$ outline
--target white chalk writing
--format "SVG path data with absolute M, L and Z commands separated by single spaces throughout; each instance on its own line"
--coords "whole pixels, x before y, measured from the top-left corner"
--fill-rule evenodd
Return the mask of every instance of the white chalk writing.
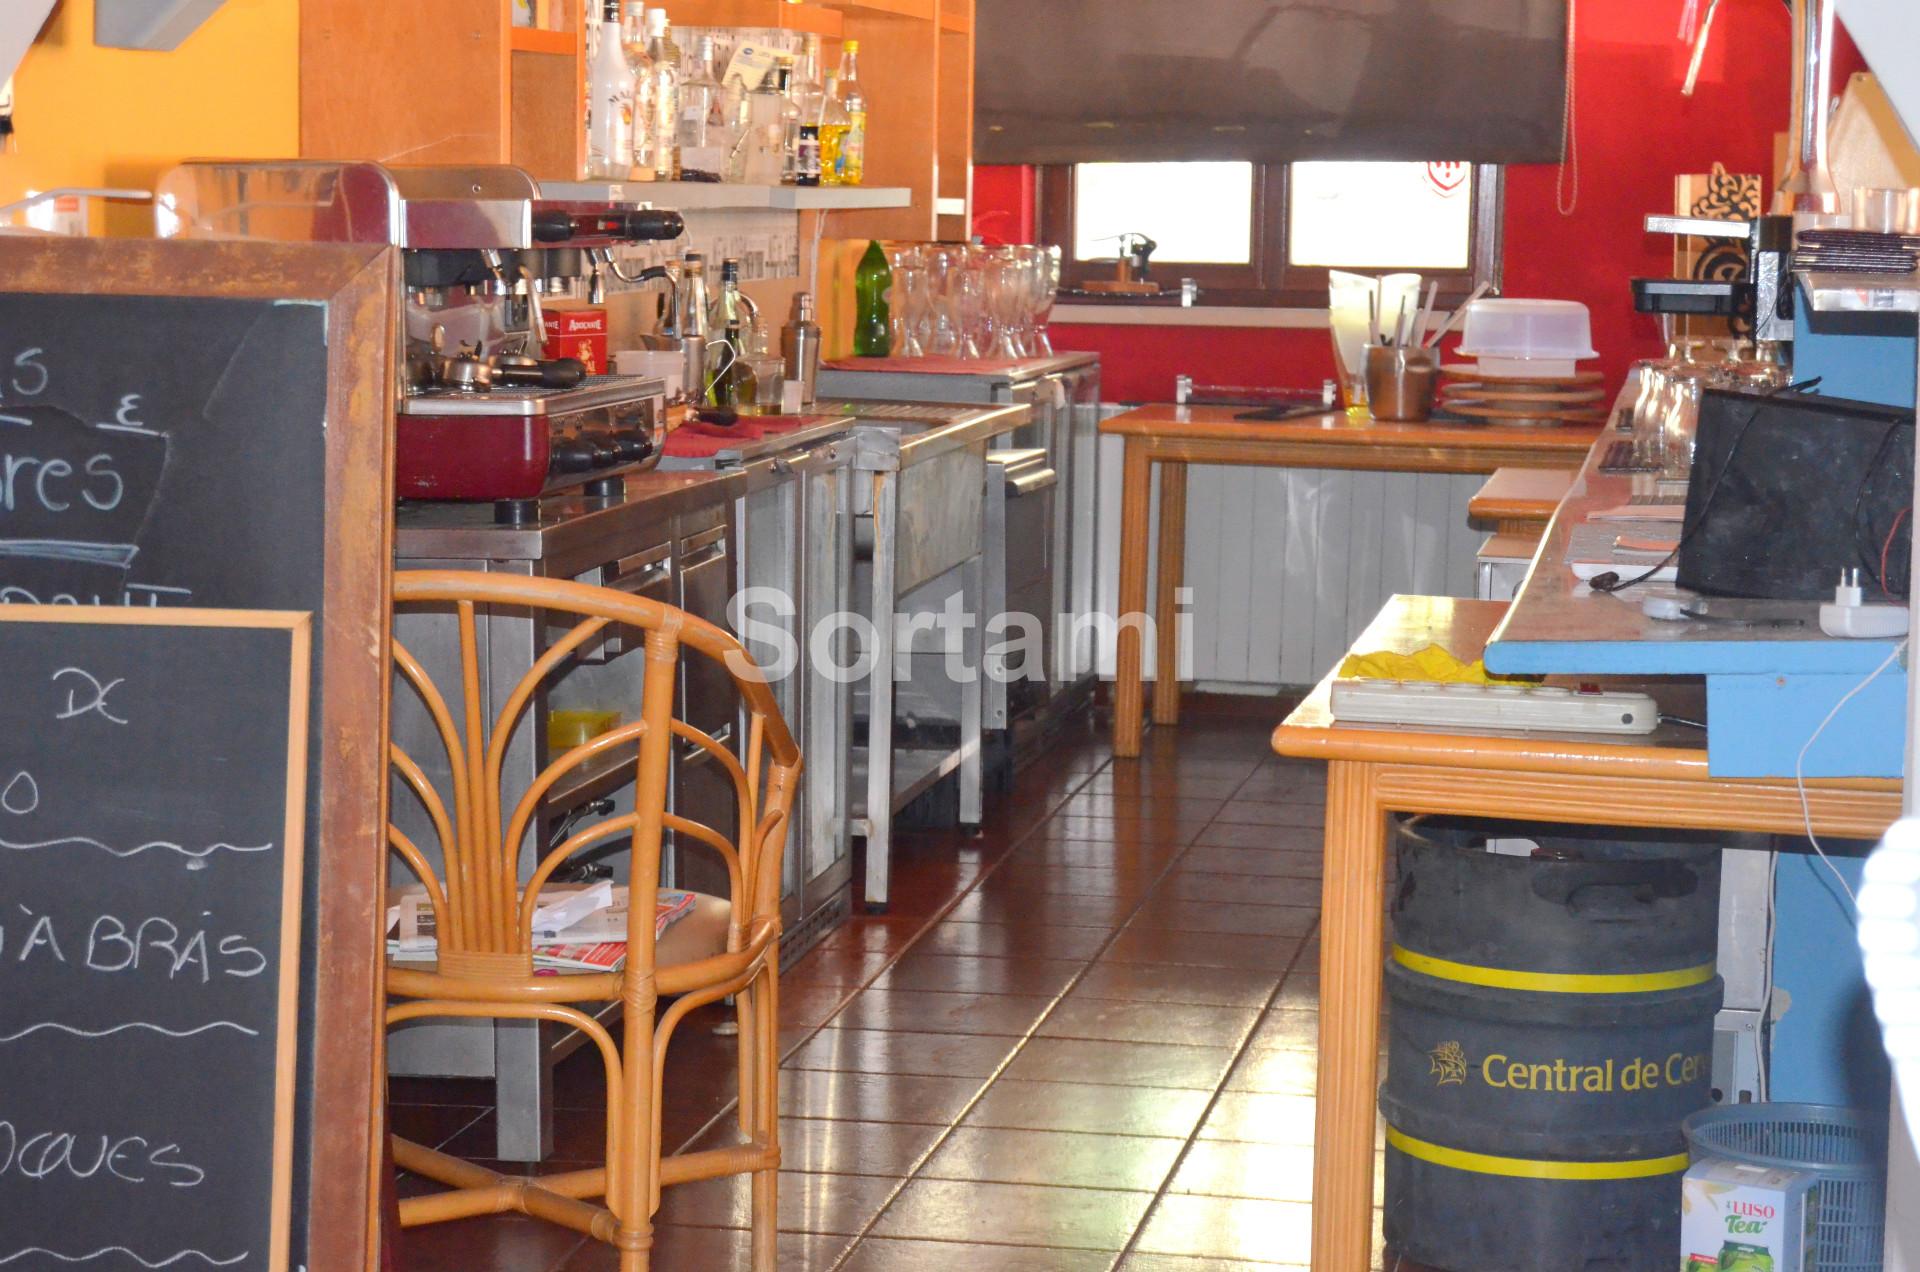
M 56 720 L 66 720 L 89 713 L 97 714 L 116 724 L 125 725 L 128 721 L 107 711 L 106 697 L 113 689 L 124 683 L 124 677 L 103 682 L 85 670 L 77 667 L 65 667 L 54 672 L 51 678 L 56 684 L 64 677 L 77 677 L 85 682 L 92 695 L 84 702 L 79 701 L 74 688 L 69 688 L 66 708 L 55 716 Z
M 195 1188 L 206 1179 L 206 1171 L 176 1158 L 182 1148 L 175 1143 L 157 1144 L 142 1135 L 85 1134 L 63 1131 L 28 1131 L 8 1120 L 0 1119 L 0 1181 L 11 1175 L 35 1181 L 64 1176 L 82 1181 L 106 1176 L 129 1184 L 162 1183 L 175 1188 Z
M 85 1254 L 69 1255 L 44 1247 L 35 1246 L 10 1254 L 0 1256 L 0 1266 L 35 1255 L 43 1255 L 64 1263 L 77 1264 L 117 1255 L 129 1258 L 149 1269 L 170 1268 L 187 1260 L 195 1260 L 211 1267 L 230 1267 L 244 1262 L 249 1256 L 249 1252 L 243 1252 L 230 1258 L 221 1259 L 197 1250 L 187 1250 L 157 1261 L 150 1260 L 124 1246 L 104 1247 Z

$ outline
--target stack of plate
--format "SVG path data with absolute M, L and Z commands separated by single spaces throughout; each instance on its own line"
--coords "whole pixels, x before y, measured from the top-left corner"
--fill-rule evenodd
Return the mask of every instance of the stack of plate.
M 1793 268 L 1800 270 L 1845 273 L 1912 274 L 1920 264 L 1920 236 L 1836 229 L 1828 230 L 1803 230 L 1796 235 Z
M 1444 365 L 1441 369 L 1440 410 L 1455 417 L 1504 426 L 1548 426 L 1564 424 L 1604 424 L 1608 411 L 1600 371 L 1572 371 L 1552 376 L 1530 377 L 1489 374 L 1473 363 Z

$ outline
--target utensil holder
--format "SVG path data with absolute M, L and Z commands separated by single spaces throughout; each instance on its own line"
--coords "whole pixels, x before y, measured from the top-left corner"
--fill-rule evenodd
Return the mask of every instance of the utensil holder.
M 1368 404 L 1374 419 L 1401 422 L 1420 422 L 1431 418 L 1439 367 L 1438 349 L 1368 345 L 1365 374 Z

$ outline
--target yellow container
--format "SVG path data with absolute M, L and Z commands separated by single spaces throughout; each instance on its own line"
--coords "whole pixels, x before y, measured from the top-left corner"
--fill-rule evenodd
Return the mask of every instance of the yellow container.
M 547 728 L 548 749 L 557 753 L 582 745 L 620 725 L 622 717 L 619 711 L 583 709 L 565 709 L 552 712 L 549 716 Z

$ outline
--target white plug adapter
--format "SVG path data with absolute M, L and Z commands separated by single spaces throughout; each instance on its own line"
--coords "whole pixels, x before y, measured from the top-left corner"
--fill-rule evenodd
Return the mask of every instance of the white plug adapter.
M 1819 615 L 1821 631 L 1830 637 L 1856 639 L 1890 639 L 1908 635 L 1910 621 L 1908 606 L 1889 604 L 1865 604 L 1859 569 L 1849 569 L 1842 574 L 1832 602 L 1820 604 Z

